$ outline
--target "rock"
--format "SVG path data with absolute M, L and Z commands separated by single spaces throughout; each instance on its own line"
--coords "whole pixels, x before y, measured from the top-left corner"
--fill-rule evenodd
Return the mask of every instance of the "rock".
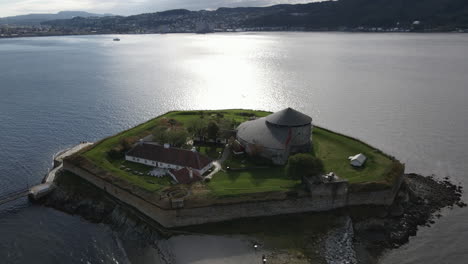
M 384 219 L 374 218 L 370 218 L 363 221 L 355 222 L 353 225 L 354 230 L 359 231 L 377 230 L 381 230 L 384 229 L 385 224 L 385 220 Z
M 396 198 L 397 201 L 401 203 L 408 203 L 410 200 L 409 193 L 407 189 L 405 187 L 405 190 L 401 190 L 398 194 Z
M 352 219 L 348 216 L 343 218 L 343 225 L 330 231 L 327 236 L 325 243 L 325 258 L 328 264 L 339 264 L 346 263 L 353 264 L 357 263 L 356 257 L 356 253 L 354 250 L 353 241 L 354 233 Z
M 389 213 L 389 210 L 386 208 L 380 208 L 376 210 L 378 211 L 377 212 L 376 214 L 378 218 L 384 218 L 388 217 Z
M 447 179 L 439 181 L 434 177 L 426 177 L 415 174 L 406 175 L 405 183 L 392 206 L 388 210 L 390 217 L 384 218 L 377 218 L 381 216 L 362 220 L 358 218 L 359 222 L 354 222 L 354 236 L 356 241 L 359 241 L 361 248 L 365 248 L 373 258 L 377 258 L 387 249 L 398 247 L 408 242 L 410 236 L 415 236 L 419 226 L 431 225 L 436 222 L 433 220 L 442 216 L 439 212 L 442 208 L 447 207 L 451 208 L 455 204 L 461 206 L 465 205 L 461 198 L 461 188 L 452 184 Z M 381 225 L 377 225 L 376 219 L 381 220 Z
M 106 195 L 100 190 L 90 184 L 86 184 L 82 189 L 58 184 L 56 189 L 48 196 L 43 201 L 44 205 L 72 214 L 79 215 L 89 221 L 96 223 L 103 223 L 109 225 L 112 229 L 117 230 L 126 238 L 142 240 L 150 244 L 158 238 L 171 236 L 172 232 L 165 229 L 157 223 L 142 217 L 134 209 L 122 205 Z
M 328 264 L 341 263 L 358 263 L 356 249 L 360 252 L 367 250 L 369 255 L 358 253 L 368 259 L 376 259 L 385 250 L 400 246 L 408 241 L 409 237 L 415 235 L 420 225 L 434 224 L 433 215 L 438 213 L 441 208 L 452 206 L 456 204 L 461 207 L 466 205 L 461 199 L 461 188 L 454 185 L 447 181 L 438 181 L 433 178 L 411 174 L 406 176 L 404 188 L 398 195 L 395 203 L 388 208 L 382 207 L 372 209 L 376 217 L 369 217 L 357 216 L 352 220 L 349 216 L 343 217 L 342 225 L 329 232 L 324 242 L 324 256 Z M 103 223 L 110 225 L 112 229 L 117 231 L 125 237 L 141 239 L 153 244 L 157 237 L 166 237 L 176 232 L 166 230 L 156 223 L 152 223 L 139 217 L 140 214 L 118 203 L 104 195 L 102 191 L 96 191 L 94 186 L 81 188 L 81 190 L 71 189 L 58 185 L 56 190 L 43 200 L 44 204 L 72 214 L 78 214 L 91 221 Z M 359 263 L 365 263 L 359 259 Z
M 403 206 L 399 203 L 395 203 L 397 204 L 393 204 L 390 208 L 390 215 L 393 217 L 398 217 L 403 215 L 404 214 L 404 210 Z

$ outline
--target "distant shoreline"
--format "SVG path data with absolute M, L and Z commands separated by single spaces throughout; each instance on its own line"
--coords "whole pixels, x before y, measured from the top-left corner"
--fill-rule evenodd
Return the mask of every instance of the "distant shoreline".
M 230 32 L 226 31 L 220 32 L 200 33 L 192 32 L 182 32 L 160 33 L 89 33 L 65 34 L 29 35 L 7 36 L 0 36 L 0 39 L 30 38 L 49 37 L 72 36 L 89 36 L 122 35 L 156 35 L 179 34 L 195 34 L 199 35 L 227 33 L 229 34 L 250 33 L 283 33 L 287 32 L 296 33 L 332 33 L 371 34 L 467 34 L 468 32 L 441 31 L 433 32 L 380 32 L 358 31 L 298 31 L 294 31 L 242 31 Z

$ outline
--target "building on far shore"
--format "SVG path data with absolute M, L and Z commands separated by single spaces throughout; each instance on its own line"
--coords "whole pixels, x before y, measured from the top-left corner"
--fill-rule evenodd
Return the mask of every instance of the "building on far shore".
M 262 118 L 245 122 L 239 125 L 237 132 L 237 139 L 249 155 L 257 155 L 270 160 L 275 164 L 282 165 L 286 164 L 290 155 L 298 153 L 311 152 L 312 142 L 311 136 L 312 130 L 312 118 L 291 108 L 287 108 Z
M 179 183 L 190 183 L 202 179 L 202 175 L 210 169 L 213 165 L 213 161 L 209 158 L 195 151 L 194 151 L 170 147 L 167 143 L 163 146 L 155 143 L 145 142 L 140 142 L 129 151 L 126 153 L 125 158 L 128 161 L 142 164 L 168 170 L 168 173 Z

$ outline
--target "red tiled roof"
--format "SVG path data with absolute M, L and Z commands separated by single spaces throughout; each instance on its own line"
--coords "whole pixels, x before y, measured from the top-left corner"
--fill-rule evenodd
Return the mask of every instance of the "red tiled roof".
M 175 170 L 173 169 L 169 171 L 174 175 L 174 176 L 180 184 L 189 184 L 197 181 L 202 180 L 202 178 L 197 172 L 193 171 L 192 172 L 192 177 L 190 177 L 190 170 L 185 167 L 179 170 Z
M 139 144 L 129 151 L 127 154 L 129 156 L 170 164 L 177 165 L 184 167 L 188 167 L 199 170 L 205 167 L 213 161 L 211 159 L 197 152 L 176 148 L 166 148 L 160 145 L 148 143 L 142 143 L 144 144 Z

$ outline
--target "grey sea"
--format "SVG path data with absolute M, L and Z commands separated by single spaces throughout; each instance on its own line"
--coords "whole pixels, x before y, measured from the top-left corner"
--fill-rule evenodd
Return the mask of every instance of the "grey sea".
M 96 141 L 170 110 L 179 109 L 209 109 L 246 108 L 276 111 L 289 106 L 311 115 L 315 124 L 359 138 L 395 156 L 406 164 L 407 171 L 450 178 L 452 182 L 468 187 L 468 34 L 380 34 L 316 33 L 234 33 L 230 34 L 119 35 L 120 42 L 111 41 L 116 35 L 0 39 L 0 194 L 40 182 L 50 166 L 54 153 L 83 141 Z M 160 263 L 157 251 L 132 254 L 136 249 L 121 242 L 117 234 L 106 225 L 90 223 L 77 216 L 73 216 L 20 199 L 0 207 L 0 263 Z M 422 227 L 408 244 L 385 254 L 380 263 L 465 263 L 468 258 L 468 209 L 456 208 L 442 211 L 443 217 L 430 227 Z M 167 247 L 180 263 L 253 263 L 250 250 L 244 242 L 228 237 L 193 237 L 173 240 Z

